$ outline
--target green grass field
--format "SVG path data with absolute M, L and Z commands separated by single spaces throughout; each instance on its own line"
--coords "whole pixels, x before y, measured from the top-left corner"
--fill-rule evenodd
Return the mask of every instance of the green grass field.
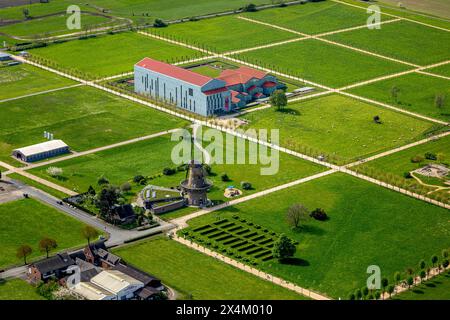
M 253 51 L 245 53 L 239 56 L 244 58 L 255 64 L 266 67 L 315 82 L 324 85 L 335 87 L 340 87 L 354 83 L 401 71 L 408 69 L 407 66 L 379 58 L 366 55 L 352 50 L 310 39 L 273 47 Z
M 173 45 L 163 41 L 156 40 L 146 36 L 131 32 L 123 33 L 82 40 L 71 41 L 60 44 L 51 45 L 47 47 L 30 50 L 31 53 L 51 60 L 57 63 L 64 68 L 76 69 L 80 71 L 99 76 L 109 76 L 132 71 L 135 63 L 146 57 L 169 62 L 186 60 L 189 58 L 203 56 L 199 52 L 183 47 Z
M 186 122 L 149 108 L 89 87 L 79 87 L 2 103 L 0 110 L 0 117 L 4 120 L 0 129 L 0 157 L 9 160 L 11 152 L 14 148 L 26 146 L 44 141 L 43 132 L 48 131 L 54 133 L 55 139 L 62 139 L 75 151 L 85 150 L 110 144 L 186 125 Z
M 413 73 L 402 76 L 350 89 L 349 92 L 378 101 L 384 102 L 406 110 L 434 118 L 450 122 L 450 102 L 446 99 L 444 106 L 440 108 L 436 107 L 435 102 L 436 95 L 450 96 L 450 80 L 442 79 L 417 73 Z M 392 98 L 391 92 L 394 87 L 398 88 L 397 99 Z
M 245 0 L 197 0 L 193 1 L 173 0 L 169 2 L 163 2 L 159 0 L 92 0 L 89 3 L 96 6 L 109 9 L 112 15 L 124 17 L 131 19 L 137 22 L 153 21 L 153 19 L 158 18 L 169 20 L 173 20 L 183 18 L 189 18 L 189 17 L 238 9 L 249 3 Z M 258 4 L 269 4 L 270 0 L 255 0 L 251 3 Z M 77 3 L 84 4 L 83 0 L 78 0 Z
M 429 72 L 436 74 L 445 76 L 450 77 L 450 63 L 449 63 L 433 68 L 427 69 L 424 71 Z
M 349 98 L 338 95 L 329 95 L 324 97 L 316 98 L 289 105 L 282 113 L 272 108 L 244 115 L 241 117 L 249 121 L 249 128 L 268 128 L 280 130 L 280 144 L 288 148 L 298 149 L 297 145 L 304 146 L 349 160 L 358 157 L 362 157 L 404 144 L 410 141 L 423 137 L 424 133 L 431 129 L 433 124 L 386 109 L 377 107 Z M 382 124 L 375 123 L 372 118 L 377 115 L 381 118 Z
M 49 3 L 36 3 L 19 6 L 8 7 L 0 9 L 0 19 L 7 20 L 20 20 L 24 19 L 23 9 L 28 9 L 30 16 L 34 18 L 46 15 L 57 13 L 61 13 L 66 12 L 68 6 L 75 3 L 71 0 L 59 0 L 57 1 L 49 1 Z M 81 10 L 86 11 L 95 11 L 95 10 L 83 4 L 79 4 Z
M 41 69 L 32 66 L 30 65 L 22 64 L 20 65 L 0 68 L 0 100 L 44 91 L 75 84 L 72 80 L 67 79 Z
M 38 244 L 41 238 L 48 237 L 55 239 L 58 244 L 57 250 L 60 251 L 65 249 L 83 245 L 85 241 L 82 236 L 81 230 L 84 224 L 60 212 L 53 208 L 32 199 L 25 199 L 6 203 L 0 205 L 0 215 L 3 221 L 0 227 L 0 231 L 2 247 L 0 251 L 0 268 L 15 264 L 20 264 L 24 262 L 16 257 L 16 251 L 19 246 L 23 244 L 27 244 L 31 246 L 33 250 L 32 255 L 28 257 L 28 261 L 44 255 L 39 251 Z
M 2 280 L 0 282 L 0 300 L 46 300 L 36 292 L 36 288 L 32 286 L 23 280 L 19 279 L 6 280 L 8 281 Z
M 217 69 L 207 65 L 204 66 L 196 67 L 188 70 L 207 76 L 212 77 L 217 77 L 220 75 L 221 71 L 220 69 Z
M 181 294 L 180 299 L 235 300 L 278 300 L 307 299 L 281 287 L 277 286 L 202 254 L 174 241 L 163 238 L 152 240 L 114 250 L 113 252 L 135 266 L 159 278 L 166 284 Z
M 297 35 L 254 23 L 239 19 L 237 15 L 228 16 L 211 19 L 207 19 L 194 22 L 188 22 L 179 24 L 175 24 L 161 30 L 154 30 L 155 33 L 173 37 L 184 42 L 203 45 L 215 51 L 220 52 L 248 48 L 298 37 Z
M 436 16 L 440 16 L 445 18 L 450 19 L 450 3 L 446 0 L 429 0 L 425 1 L 417 0 L 403 0 L 402 3 L 403 7 L 410 10 L 431 14 Z M 394 0 L 382 0 L 382 2 L 395 6 L 398 6 L 398 1 Z
M 365 285 L 367 277 L 366 268 L 371 265 L 380 265 L 382 275 L 391 279 L 395 271 L 404 272 L 407 267 L 415 267 L 420 259 L 428 259 L 433 254 L 440 254 L 441 250 L 450 246 L 450 222 L 447 210 L 405 196 L 344 174 L 334 174 L 253 200 L 197 218 L 188 222 L 193 227 L 237 215 L 261 226 L 285 234 L 290 238 L 298 241 L 297 252 L 294 258 L 284 264 L 271 260 L 258 265 L 259 268 L 305 287 L 324 293 L 334 298 L 347 298 L 349 293 Z M 328 213 L 329 221 L 308 220 L 300 230 L 291 228 L 285 221 L 286 210 L 295 203 L 301 203 L 309 209 L 322 208 Z
M 348 28 L 365 24 L 367 19 L 367 14 L 362 10 L 330 1 L 322 1 L 324 2 L 308 3 L 301 5 L 297 5 L 274 9 L 264 10 L 254 13 L 248 13 L 242 14 L 246 17 L 305 33 L 310 34 L 317 34 L 325 32 Z
M 118 185 L 132 180 L 134 176 L 141 174 L 145 176 L 156 176 L 147 183 L 168 187 L 176 187 L 185 177 L 186 173 L 182 171 L 170 176 L 159 176 L 166 167 L 172 168 L 176 166 L 171 159 L 171 152 L 176 143 L 170 141 L 170 135 L 136 143 L 57 163 L 52 165 L 63 169 L 63 177 L 59 179 L 51 178 L 46 172 L 46 167 L 31 169 L 32 173 L 71 189 L 85 192 L 91 184 L 96 187 L 98 178 L 103 175 L 108 178 L 111 183 Z M 252 190 L 243 190 L 244 195 L 256 192 L 297 179 L 317 173 L 325 169 L 324 168 L 288 155 L 280 153 L 280 162 L 278 174 L 263 176 L 259 173 L 261 168 L 267 165 L 211 164 L 213 174 L 208 177 L 214 184 L 210 191 L 209 196 L 210 200 L 225 200 L 223 194 L 226 187 L 232 185 L 240 188 L 241 181 L 248 181 L 254 186 Z M 225 172 L 232 181 L 223 182 L 220 177 Z M 143 186 L 136 186 L 136 192 Z
M 71 33 L 82 31 L 89 28 L 99 27 L 103 27 L 107 24 L 111 26 L 114 22 L 110 19 L 102 16 L 96 16 L 88 14 L 81 14 L 81 30 L 71 30 L 67 28 L 66 22 L 69 16 L 70 15 L 60 15 L 30 20 L 18 23 L 0 27 L 0 32 L 4 33 L 11 36 L 26 38 L 37 36 L 55 36 L 55 35 Z
M 393 300 L 450 300 L 450 273 L 449 271 L 433 278 L 419 285 L 414 287 L 408 291 L 400 294 L 393 297 Z
M 385 24 L 378 30 L 361 29 L 348 32 L 331 35 L 325 38 L 380 54 L 420 65 L 426 65 L 439 62 L 444 61 L 449 59 L 450 43 L 450 35 L 448 32 L 428 27 L 405 21 L 395 22 L 396 23 Z
M 41 190 L 57 198 L 62 199 L 68 197 L 69 195 L 62 192 L 58 190 L 56 190 L 33 180 L 23 176 L 16 173 L 13 173 L 8 175 L 9 178 L 19 181 L 29 186 L 31 186 Z
M 405 172 L 409 172 L 424 166 L 428 163 L 443 163 L 449 165 L 450 163 L 450 135 L 436 140 L 398 152 L 385 157 L 384 157 L 368 162 L 366 165 L 387 173 L 390 173 L 398 177 L 403 177 Z M 411 158 L 418 156 L 424 157 L 425 153 L 429 152 L 438 155 L 438 161 L 434 161 L 425 159 L 421 164 L 411 162 Z

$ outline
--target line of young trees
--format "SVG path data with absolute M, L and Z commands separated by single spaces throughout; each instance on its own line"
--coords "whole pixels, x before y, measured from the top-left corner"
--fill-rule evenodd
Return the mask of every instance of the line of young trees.
M 377 300 L 385 294 L 388 294 L 390 298 L 395 292 L 396 287 L 401 285 L 408 286 L 409 289 L 416 284 L 430 279 L 431 271 L 436 268 L 439 274 L 449 266 L 449 249 L 443 249 L 440 256 L 435 254 L 429 260 L 430 264 L 428 266 L 426 261 L 422 259 L 418 262 L 418 267 L 415 271 L 413 268 L 407 268 L 404 273 L 405 277 L 399 272 L 395 272 L 392 278 L 392 282 L 386 277 L 381 278 L 381 288 L 377 290 L 370 290 L 367 286 L 350 293 L 348 297 L 349 300 Z

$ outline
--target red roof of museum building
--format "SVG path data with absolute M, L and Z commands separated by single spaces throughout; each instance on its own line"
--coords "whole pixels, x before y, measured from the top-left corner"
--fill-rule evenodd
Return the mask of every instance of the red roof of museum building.
M 273 87 L 277 85 L 275 82 L 267 81 L 269 82 L 265 82 L 263 85 L 264 88 L 268 88 Z
M 149 58 L 145 58 L 136 64 L 136 65 L 147 69 L 156 72 L 163 74 L 167 76 L 181 80 L 198 86 L 202 86 L 214 79 L 191 71 L 190 71 L 180 67 L 169 64 Z
M 225 87 L 220 87 L 222 88 L 214 89 L 202 92 L 206 95 L 210 95 L 226 91 L 229 90 Z
M 251 78 L 261 79 L 265 77 L 268 73 L 261 71 L 257 70 L 247 67 L 243 66 L 236 69 L 227 69 L 221 72 L 220 76 L 216 78 L 225 81 L 227 86 L 230 86 L 238 84 L 244 84 L 248 82 Z

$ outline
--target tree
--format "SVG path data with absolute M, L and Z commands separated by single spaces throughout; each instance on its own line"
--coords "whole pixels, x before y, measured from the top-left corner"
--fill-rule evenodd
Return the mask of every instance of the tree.
M 23 244 L 25 245 L 21 245 L 17 250 L 16 256 L 20 259 L 24 259 L 24 264 L 26 265 L 27 263 L 27 259 L 26 261 L 27 256 L 28 256 L 32 253 L 32 249 L 29 245 Z
M 395 102 L 397 102 L 398 96 L 398 94 L 400 90 L 397 86 L 393 86 L 390 91 L 390 94 L 392 98 Z
M 394 275 L 394 281 L 397 286 L 398 284 L 399 283 L 401 279 L 401 275 L 400 272 L 396 272 Z
M 109 180 L 106 177 L 102 176 L 97 180 L 98 185 L 100 185 L 100 186 L 109 184 Z
M 23 8 L 22 12 L 25 18 L 25 19 L 29 19 L 30 17 L 29 9 L 27 8 Z
M 296 251 L 296 247 L 292 241 L 285 235 L 281 234 L 279 238 L 275 241 L 272 252 L 273 257 L 279 260 L 280 261 L 282 261 L 293 256 L 294 255 Z
M 275 90 L 270 97 L 270 104 L 275 107 L 278 109 L 276 110 L 282 110 L 287 104 L 287 97 L 284 91 L 282 90 Z
M 386 292 L 386 287 L 388 286 L 389 282 L 389 280 L 388 279 L 384 277 L 384 278 L 381 279 L 381 284 L 383 292 Z
M 442 109 L 444 106 L 445 102 L 445 98 L 446 98 L 445 94 L 437 94 L 436 93 L 434 102 L 435 106 L 439 109 Z
M 221 175 L 221 179 L 223 182 L 227 182 L 231 180 L 230 179 L 229 176 L 225 173 Z
M 426 278 L 427 274 L 425 270 L 421 270 L 419 274 L 420 278 L 423 280 Z
M 381 120 L 380 116 L 377 115 L 373 117 L 373 121 L 378 124 L 381 124 L 382 123 Z
M 437 255 L 433 255 L 431 258 L 431 262 L 433 267 L 436 265 L 439 260 L 438 256 Z
M 425 269 L 426 265 L 426 262 L 423 260 L 422 259 L 419 263 L 419 267 L 421 270 Z
M 437 156 L 436 154 L 431 152 L 427 152 L 426 154 L 425 152 L 425 158 L 429 160 L 437 160 Z
M 56 167 L 51 167 L 47 168 L 46 172 L 52 177 L 58 177 L 62 176 L 63 172 L 64 171 L 60 168 Z
M 95 200 L 95 204 L 96 206 L 100 211 L 101 216 L 105 217 L 108 219 L 112 209 L 114 205 L 118 203 L 118 201 L 120 193 L 118 189 L 114 186 L 108 185 L 108 186 L 102 189 L 97 195 L 97 199 Z
M 362 296 L 362 293 L 360 289 L 356 289 L 355 292 L 355 296 L 357 300 L 361 300 Z
M 414 283 L 414 278 L 411 276 L 409 276 L 406 281 L 407 281 L 408 288 L 410 288 Z
M 295 204 L 288 208 L 286 215 L 286 220 L 289 225 L 293 228 L 298 228 L 302 222 L 306 221 L 308 219 L 309 215 L 309 211 L 306 207 L 301 204 Z
M 128 182 L 126 182 L 122 184 L 121 187 L 121 191 L 123 192 L 127 192 L 131 191 L 131 188 L 132 190 L 130 183 Z
M 381 296 L 380 291 L 376 290 L 378 291 L 375 291 L 374 296 L 377 301 Z
M 387 288 L 387 292 L 389 293 L 389 297 L 391 298 L 392 294 L 393 293 L 395 289 L 394 285 L 389 285 Z
M 350 293 L 348 297 L 348 300 L 355 300 L 355 294 L 354 293 Z
M 96 191 L 95 190 L 92 186 L 93 185 L 90 185 L 87 192 L 89 195 L 94 196 L 96 195 Z
M 91 226 L 87 225 L 82 228 L 82 234 L 84 238 L 88 241 L 88 245 L 90 244 L 90 240 L 94 238 L 97 238 L 99 234 L 98 230 Z
M 44 237 L 46 238 L 42 238 L 39 243 L 39 248 L 41 252 L 45 252 L 47 259 L 49 256 L 49 252 L 57 247 L 57 243 L 56 240 L 50 238 Z
M 364 287 L 362 290 L 362 294 L 364 298 L 365 300 L 369 294 L 369 290 L 368 287 Z
M 252 184 L 250 182 L 242 181 L 241 183 L 241 187 L 245 190 L 249 190 L 252 189 Z

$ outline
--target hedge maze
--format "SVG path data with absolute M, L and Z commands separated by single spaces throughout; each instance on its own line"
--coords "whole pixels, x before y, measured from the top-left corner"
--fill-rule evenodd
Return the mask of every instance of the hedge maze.
M 240 259 L 253 265 L 273 259 L 272 250 L 275 241 L 279 236 L 279 234 L 240 217 L 236 215 L 229 219 L 224 219 L 208 224 L 197 227 L 185 229 L 181 232 L 186 238 L 211 248 L 226 255 L 230 256 L 236 259 Z

